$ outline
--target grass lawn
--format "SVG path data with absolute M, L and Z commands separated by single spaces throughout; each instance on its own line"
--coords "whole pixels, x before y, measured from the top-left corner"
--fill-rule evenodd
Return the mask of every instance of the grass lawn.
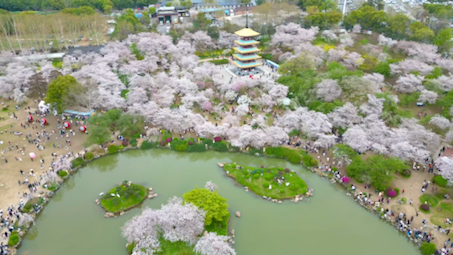
M 424 194 L 419 198 L 422 205 L 423 204 L 424 204 L 426 200 L 427 202 L 432 207 L 438 206 L 437 205 L 442 198 L 437 195 L 428 194 Z
M 166 255 L 196 255 L 196 254 L 193 250 L 194 246 L 188 246 L 188 244 L 184 242 L 180 241 L 172 243 L 173 242 L 163 239 L 165 238 L 160 238 L 159 241 L 161 246 L 162 252 L 161 252 L 157 254 Z
M 431 181 L 438 186 L 441 187 L 445 188 L 447 185 L 447 180 L 442 177 L 443 176 L 437 175 L 433 177 Z
M 101 205 L 105 210 L 109 212 L 116 213 L 129 209 L 139 204 L 146 199 L 148 192 L 147 188 L 140 185 L 136 184 L 127 185 L 127 182 L 122 182 L 124 183 L 112 189 L 107 193 L 104 196 L 101 200 Z M 117 194 L 121 197 L 116 196 L 112 196 L 111 194 Z
M 278 168 L 279 167 L 263 168 L 264 169 L 247 166 L 240 166 L 233 163 L 229 163 L 224 165 L 224 170 L 228 172 L 228 175 L 234 178 L 239 183 L 244 186 L 246 186 L 257 195 L 270 197 L 274 199 L 287 199 L 299 194 L 305 194 L 308 189 L 306 184 L 296 173 L 292 172 L 288 169 Z M 280 185 L 277 180 L 282 180 Z M 269 188 L 271 184 L 271 190 Z

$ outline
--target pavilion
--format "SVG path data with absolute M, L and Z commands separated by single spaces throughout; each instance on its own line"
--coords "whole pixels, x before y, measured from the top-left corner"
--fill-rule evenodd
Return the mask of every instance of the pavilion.
M 261 51 L 256 46 L 260 43 L 254 39 L 261 34 L 249 28 L 248 27 L 248 16 L 246 26 L 246 27 L 234 33 L 240 37 L 240 40 L 235 40 L 235 42 L 238 46 L 233 48 L 235 52 L 233 55 L 234 59 L 233 63 L 237 68 L 236 73 L 240 75 L 250 75 L 255 74 L 261 72 L 255 67 L 261 66 L 261 63 L 256 61 L 262 57 L 257 54 Z

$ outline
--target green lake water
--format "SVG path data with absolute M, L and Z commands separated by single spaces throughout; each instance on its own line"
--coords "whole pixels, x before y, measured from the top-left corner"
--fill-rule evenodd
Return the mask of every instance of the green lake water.
M 283 160 L 250 156 L 245 154 L 208 152 L 200 153 L 181 153 L 158 149 L 146 151 L 136 150 L 99 158 L 80 170 L 65 182 L 40 215 L 24 240 L 18 254 L 23 255 L 126 255 L 126 241 L 121 236 L 120 228 L 127 220 L 140 213 L 141 208 L 136 208 L 117 218 L 106 219 L 100 206 L 94 203 L 100 192 L 105 192 L 124 180 L 129 180 L 147 187 L 152 187 L 159 196 L 152 200 L 146 200 L 142 207 L 160 208 L 169 197 L 182 195 L 197 186 L 202 188 L 209 179 L 218 185 L 220 194 L 228 199 L 229 209 L 232 215 L 230 225 L 236 231 L 235 248 L 239 255 L 297 255 L 301 254 L 320 255 L 401 255 L 419 255 L 417 249 L 401 234 L 393 227 L 383 222 L 357 204 L 341 189 L 298 165 L 293 165 Z M 224 171 L 217 166 L 217 162 L 234 162 L 245 165 L 287 167 L 298 172 L 310 188 L 314 188 L 314 196 L 307 201 L 296 203 L 288 201 L 278 204 L 266 201 L 250 192 L 245 192 L 243 187 L 236 185 L 234 180 L 225 176 Z M 234 216 L 236 211 L 241 211 L 241 219 Z

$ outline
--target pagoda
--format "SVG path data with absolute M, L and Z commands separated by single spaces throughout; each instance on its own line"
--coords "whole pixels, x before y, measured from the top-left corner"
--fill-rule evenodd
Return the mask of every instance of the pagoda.
M 244 74 L 247 72 L 253 72 L 256 67 L 262 64 L 255 60 L 262 58 L 257 54 L 261 51 L 256 46 L 260 43 L 254 39 L 261 34 L 249 28 L 248 27 L 248 14 L 247 17 L 246 27 L 234 33 L 240 37 L 240 40 L 235 40 L 235 43 L 239 46 L 233 48 L 235 52 L 233 55 L 234 59 L 233 64 L 237 66 L 243 72 L 240 72 Z

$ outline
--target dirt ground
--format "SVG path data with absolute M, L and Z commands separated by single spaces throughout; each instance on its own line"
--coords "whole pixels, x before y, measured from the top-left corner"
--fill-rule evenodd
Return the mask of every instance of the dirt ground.
M 83 144 L 86 135 L 78 131 L 74 123 L 71 127 L 76 131 L 76 135 L 62 138 L 58 135 L 52 135 L 50 139 L 41 144 L 46 148 L 40 151 L 34 144 L 29 144 L 24 135 L 32 134 L 32 139 L 36 139 L 36 133 L 43 130 L 50 133 L 54 130 L 57 132 L 58 121 L 62 118 L 51 115 L 45 117 L 49 124 L 43 128 L 38 124 L 36 129 L 21 127 L 21 123 L 27 123 L 28 110 L 23 106 L 19 111 L 14 108 L 15 104 L 13 101 L 3 100 L 3 105 L 9 105 L 8 111 L 0 111 L 0 117 L 6 118 L 0 120 L 0 131 L 4 132 L 0 134 L 0 151 L 7 161 L 7 163 L 0 162 L 0 208 L 6 213 L 8 205 L 13 204 L 16 208 L 20 198 L 25 192 L 30 193 L 26 184 L 19 185 L 18 181 L 24 182 L 24 176 L 28 174 L 28 179 L 30 183 L 39 180 L 39 176 L 45 171 L 48 171 L 52 160 L 51 153 L 56 153 L 60 155 L 66 154 L 72 151 L 75 155 L 83 150 Z M 34 111 L 37 107 L 37 102 L 29 101 L 27 105 Z M 32 162 L 29 156 L 30 151 L 36 153 L 36 158 Z M 16 144 L 19 148 L 25 148 L 24 155 L 16 149 Z M 69 138 L 72 146 L 68 146 L 64 141 Z M 30 169 L 33 169 L 35 176 L 29 176 Z M 41 169 L 40 159 L 44 159 L 43 169 Z M 14 135 L 14 132 L 22 132 L 21 136 Z M 17 115 L 17 120 L 12 118 L 13 112 Z M 39 116 L 33 115 L 33 118 L 40 120 Z M 9 151 L 9 144 L 13 146 L 13 150 Z M 25 171 L 24 175 L 21 175 L 20 170 Z M 14 159 L 17 157 L 22 159 L 22 161 Z M 13 133 L 9 133 L 11 129 Z M 3 241 L 0 236 L 0 241 Z

